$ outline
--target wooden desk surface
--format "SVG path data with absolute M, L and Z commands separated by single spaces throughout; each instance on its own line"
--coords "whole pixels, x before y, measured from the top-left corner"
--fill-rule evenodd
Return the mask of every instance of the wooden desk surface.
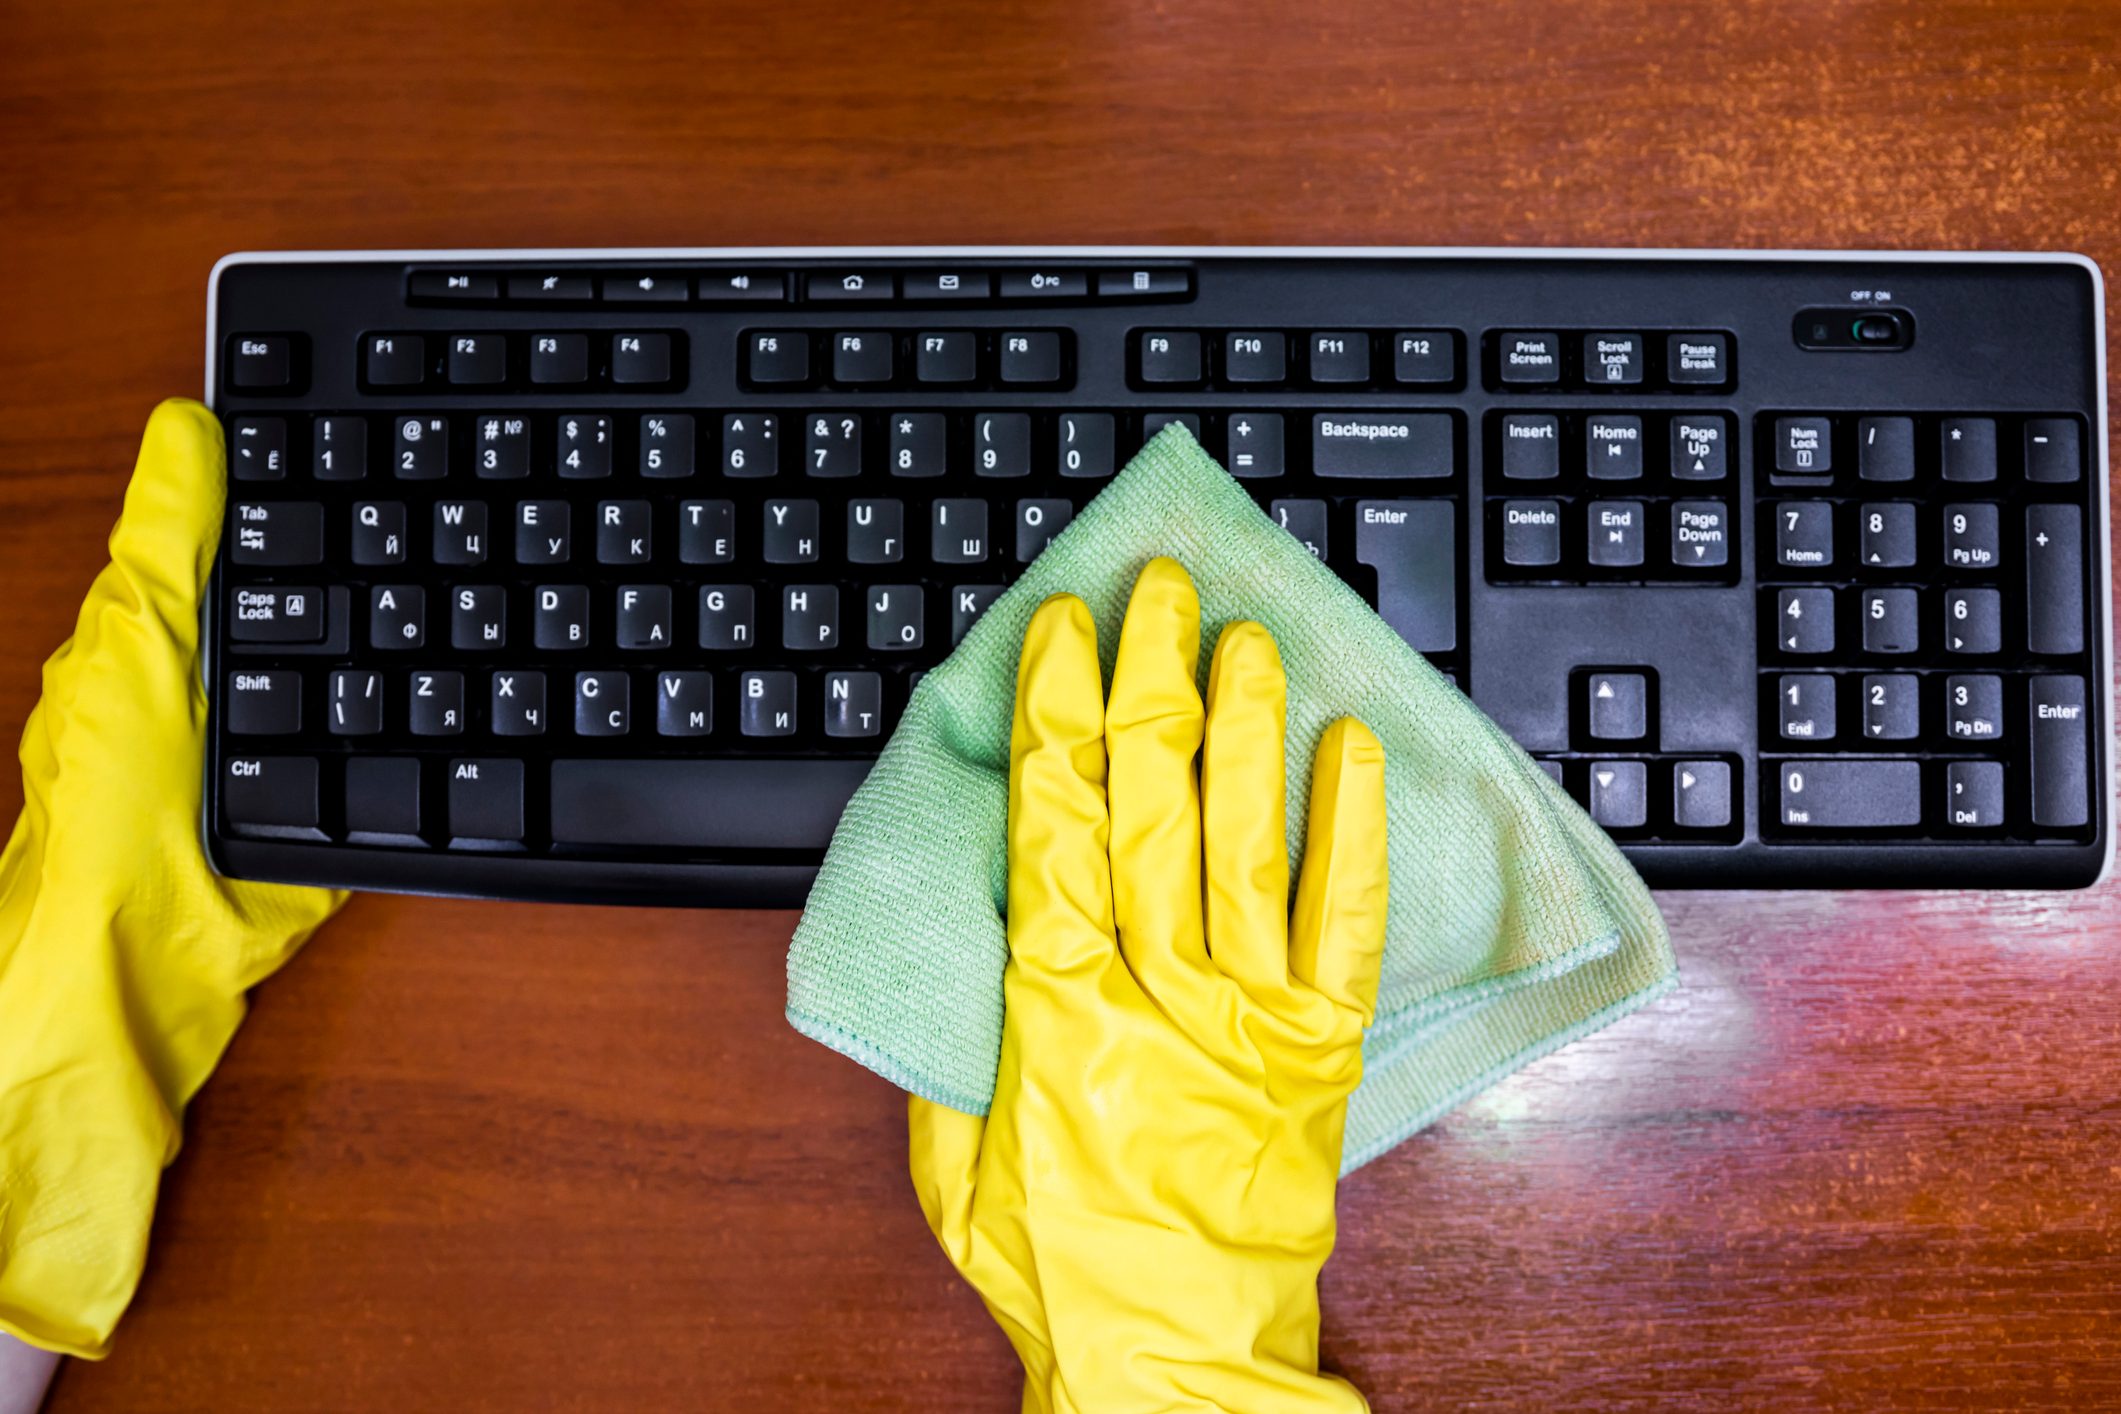
M 0 24 L 0 733 L 13 740 L 101 553 L 142 419 L 155 399 L 199 387 L 204 276 L 233 248 L 875 242 L 1405 243 L 2074 248 L 2121 272 L 2121 13 L 2108 3 L 1698 3 L 1381 0 L 1277 8 L 1112 0 L 884 7 L 801 0 L 718 6 L 460 3 L 60 5 L 4 0 Z M 1011 1354 L 928 1238 L 904 1177 L 897 1094 L 781 1024 L 782 952 L 793 914 L 601 911 L 361 898 L 271 985 L 189 1122 L 142 1293 L 109 1363 L 62 1374 L 57 1410 L 494 1409 L 998 1410 L 1015 1407 Z M 2069 896 L 1667 896 L 1685 986 L 1657 1007 L 1522 1073 L 1350 1181 L 1325 1297 L 1327 1354 L 1380 1408 L 2096 1407 L 2121 1400 L 2121 888 Z

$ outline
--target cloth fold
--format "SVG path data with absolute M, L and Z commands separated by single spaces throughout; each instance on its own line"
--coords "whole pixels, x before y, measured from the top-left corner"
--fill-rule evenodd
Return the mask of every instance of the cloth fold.
M 1204 645 L 1232 620 L 1256 619 L 1273 633 L 1287 669 L 1288 826 L 1292 863 L 1300 858 L 1312 749 L 1331 720 L 1353 714 L 1371 727 L 1386 748 L 1391 907 L 1376 1020 L 1364 1044 L 1365 1078 L 1349 1103 L 1342 1171 L 1358 1168 L 1510 1071 L 1653 1000 L 1677 979 L 1668 936 L 1645 886 L 1608 838 L 1552 780 L 1332 572 L 1277 526 L 1179 424 L 1162 431 L 1057 537 L 914 692 L 899 726 L 843 815 L 790 946 L 787 1015 L 793 1027 L 909 1090 L 968 1114 L 988 1111 L 1002 1031 L 1008 742 L 1019 646 L 1033 610 L 1052 592 L 1077 593 L 1094 613 L 1108 682 L 1126 599 L 1143 564 L 1167 554 L 1188 568 L 1200 597 Z

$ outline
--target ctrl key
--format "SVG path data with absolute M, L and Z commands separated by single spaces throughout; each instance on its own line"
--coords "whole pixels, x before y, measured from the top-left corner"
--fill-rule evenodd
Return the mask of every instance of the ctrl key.
M 522 761 L 497 759 L 456 759 L 449 762 L 448 801 L 448 830 L 453 846 L 521 843 L 524 837 L 524 770 Z
M 240 756 L 228 758 L 224 768 L 221 793 L 222 811 L 231 831 L 244 836 L 298 840 L 325 840 L 319 827 L 318 764 L 314 758 L 282 756 Z

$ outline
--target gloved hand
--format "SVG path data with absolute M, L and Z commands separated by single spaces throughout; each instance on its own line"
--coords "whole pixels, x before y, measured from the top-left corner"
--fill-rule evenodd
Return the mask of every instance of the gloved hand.
M 244 1015 L 244 992 L 276 969 L 345 898 L 332 891 L 225 881 L 209 869 L 200 840 L 206 699 L 198 671 L 199 609 L 222 520 L 225 487 L 222 436 L 213 416 L 196 402 L 170 401 L 154 411 L 110 546 L 111 562 L 91 587 L 72 638 L 45 663 L 42 698 L 27 722 L 20 751 L 25 804 L 0 861 L 0 1328 L 46 1350 L 99 1358 L 140 1277 L 159 1172 L 178 1152 L 182 1107 L 211 1071 Z
M 1026 1368 L 1026 1411 L 1351 1411 L 1367 1405 L 1345 1381 L 1318 1373 L 1318 1274 L 1331 1249 L 1346 1100 L 1361 1076 L 1361 1035 L 1373 1012 L 1387 907 L 1384 760 L 1377 738 L 1353 718 L 1334 723 L 1317 746 L 1303 870 L 1290 914 L 1285 840 L 1284 679 L 1274 640 L 1256 623 L 1225 628 L 1210 666 L 1205 722 L 1196 683 L 1200 612 L 1190 579 L 1174 561 L 1157 559 L 1140 574 L 1124 621 L 1109 707 L 1103 697 L 1093 621 L 1081 600 L 1057 595 L 1040 606 L 1025 636 L 1013 725 L 1008 820 L 1008 942 L 1003 1043 L 992 1110 L 984 1121 L 914 1098 L 909 1111 L 912 1174 L 931 1229 L 1008 1334 Z

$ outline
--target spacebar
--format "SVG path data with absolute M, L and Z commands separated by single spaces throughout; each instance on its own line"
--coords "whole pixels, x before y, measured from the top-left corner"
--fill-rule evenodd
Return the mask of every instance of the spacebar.
M 581 760 L 554 760 L 551 770 L 551 830 L 554 843 L 623 846 L 823 850 L 848 799 L 869 771 L 868 760 Z

